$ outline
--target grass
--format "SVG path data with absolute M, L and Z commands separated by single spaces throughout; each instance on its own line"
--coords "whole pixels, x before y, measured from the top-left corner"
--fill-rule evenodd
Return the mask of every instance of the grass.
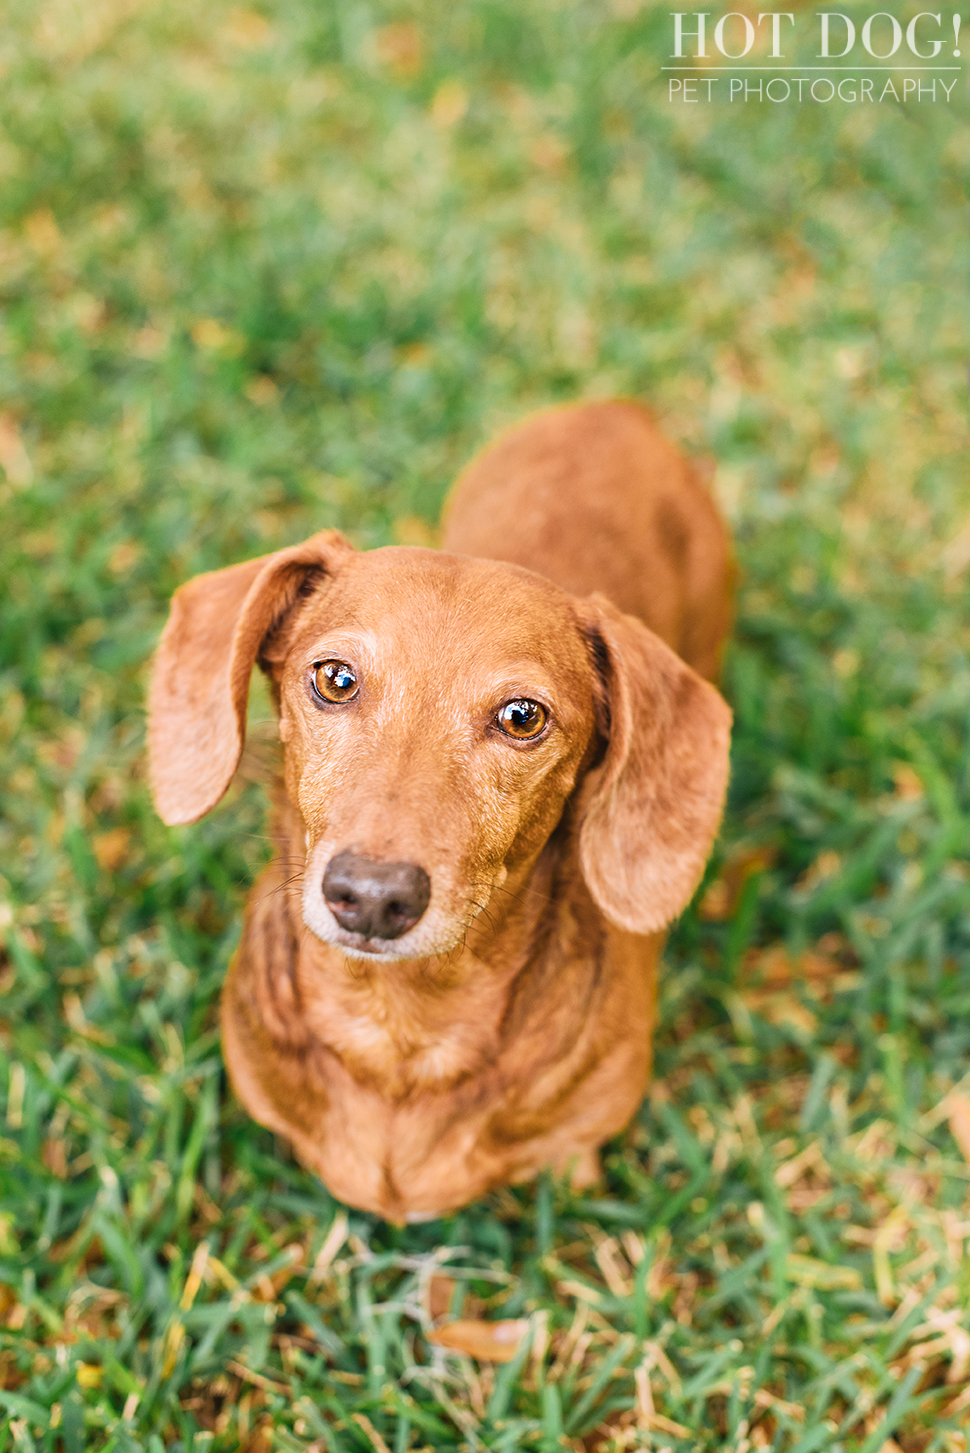
M 670 48 L 667 10 L 603 0 L 473 0 L 447 9 L 421 0 L 262 0 L 252 9 L 157 0 L 25 3 L 7 11 L 0 47 L 0 499 L 3 517 L 0 706 L 3 752 L 0 1230 L 0 1450 L 198 1450 L 612 1449 L 962 1453 L 970 1420 L 970 1165 L 958 1146 L 970 1054 L 970 929 L 965 362 L 967 104 L 962 80 L 952 106 L 669 106 L 659 70 Z M 242 784 L 208 821 L 171 832 L 154 819 L 144 781 L 142 704 L 148 659 L 172 590 L 189 576 L 339 525 L 360 545 L 428 541 L 455 468 L 499 426 L 553 400 L 620 393 L 646 398 L 688 450 L 717 461 L 714 486 L 734 525 L 741 571 L 739 622 L 724 684 L 737 717 L 731 808 L 707 882 L 668 948 L 654 1090 L 631 1129 L 608 1149 L 603 1192 L 582 1200 L 552 1182 L 501 1193 L 447 1220 L 402 1231 L 338 1206 L 225 1092 L 215 1008 L 249 882 L 270 849 L 263 834 L 268 702 L 259 697 Z M 423 1336 L 441 1296 L 485 1316 L 529 1322 L 518 1360 L 498 1367 L 433 1347 Z

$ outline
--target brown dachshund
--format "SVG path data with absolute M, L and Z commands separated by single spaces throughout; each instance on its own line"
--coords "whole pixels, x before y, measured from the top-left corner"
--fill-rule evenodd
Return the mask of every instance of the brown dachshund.
M 665 927 L 691 899 L 718 829 L 727 779 L 730 711 L 712 685 L 730 613 L 730 558 L 723 528 L 707 493 L 639 406 L 600 402 L 553 410 L 530 419 L 476 459 L 459 479 L 446 516 L 444 551 L 389 547 L 359 554 L 337 532 L 192 580 L 176 593 L 158 652 L 151 698 L 151 775 L 158 812 L 169 825 L 191 823 L 215 807 L 230 783 L 242 752 L 251 668 L 257 661 L 271 682 L 284 749 L 284 782 L 275 822 L 286 853 L 305 863 L 301 901 L 273 891 L 280 870 L 268 867 L 254 888 L 221 1005 L 225 1059 L 235 1090 L 254 1118 L 286 1137 L 338 1198 L 397 1222 L 449 1212 L 494 1187 L 552 1167 L 584 1185 L 597 1176 L 597 1147 L 624 1126 L 640 1102 L 650 1073 L 657 961 Z

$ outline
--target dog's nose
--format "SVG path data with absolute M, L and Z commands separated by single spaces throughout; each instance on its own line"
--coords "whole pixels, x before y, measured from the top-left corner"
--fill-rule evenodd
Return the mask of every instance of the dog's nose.
M 422 917 L 430 898 L 430 880 L 422 867 L 407 862 L 387 862 L 345 851 L 332 858 L 325 870 L 322 887 L 327 906 L 342 928 L 372 939 L 394 939 L 408 931 Z

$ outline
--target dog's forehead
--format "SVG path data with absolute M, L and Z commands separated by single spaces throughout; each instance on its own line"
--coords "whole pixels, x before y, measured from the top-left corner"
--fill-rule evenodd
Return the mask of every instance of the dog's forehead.
M 388 547 L 360 554 L 320 586 L 308 602 L 303 619 L 304 629 L 361 629 L 398 650 L 426 649 L 431 644 L 446 654 L 465 654 L 474 643 L 490 653 L 508 654 L 576 668 L 588 659 L 571 597 L 545 578 L 513 565 L 412 547 Z

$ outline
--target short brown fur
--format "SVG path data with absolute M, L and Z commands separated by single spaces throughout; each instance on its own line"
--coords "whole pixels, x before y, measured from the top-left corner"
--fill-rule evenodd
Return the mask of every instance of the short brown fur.
M 443 553 L 399 548 L 359 554 L 333 531 L 298 546 L 191 581 L 176 594 L 157 657 L 150 712 L 151 776 L 159 813 L 169 823 L 194 821 L 216 804 L 231 780 L 242 748 L 249 675 L 256 660 L 270 677 L 279 709 L 285 773 L 275 815 L 284 853 L 305 863 L 301 904 L 276 888 L 279 869 L 267 868 L 254 887 L 221 1005 L 225 1058 L 236 1092 L 256 1119 L 285 1136 L 339 1198 L 397 1221 L 447 1212 L 501 1183 L 527 1179 L 545 1166 L 593 1179 L 597 1148 L 634 1113 L 649 1079 L 657 965 L 664 927 L 690 900 L 717 830 L 726 786 L 730 713 L 711 684 L 730 617 L 731 562 L 723 528 L 711 501 L 683 459 L 637 404 L 604 403 L 549 410 L 504 436 L 464 471 L 448 503 Z M 431 882 L 430 904 L 418 923 L 393 942 L 362 941 L 330 915 L 320 888 L 327 862 L 343 851 L 422 866 Z M 351 660 L 362 686 L 355 703 L 321 709 L 307 688 L 314 661 Z M 518 696 L 542 701 L 551 725 L 536 743 L 511 743 L 495 728 L 496 709 Z

